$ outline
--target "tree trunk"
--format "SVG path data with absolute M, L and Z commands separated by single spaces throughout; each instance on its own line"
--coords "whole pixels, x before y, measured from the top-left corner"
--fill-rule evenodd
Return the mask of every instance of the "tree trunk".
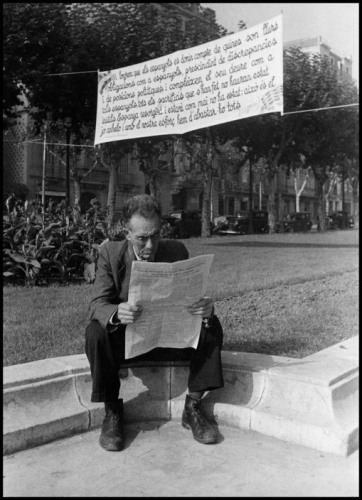
M 210 218 L 210 212 L 211 196 L 212 180 L 212 176 L 211 172 L 210 172 L 203 184 L 203 188 L 202 211 L 202 224 L 201 237 L 211 237 Z
M 74 184 L 74 191 L 75 195 L 73 207 L 73 218 L 76 223 L 80 220 L 81 214 L 80 203 L 81 189 L 80 178 L 75 177 L 73 178 Z
M 148 175 L 148 182 L 150 190 L 150 194 L 156 198 L 157 199 L 159 199 L 159 192 L 157 178 L 157 174 L 152 174 L 154 175 Z
M 107 204 L 108 209 L 107 222 L 109 228 L 114 221 L 115 207 L 116 203 L 117 185 L 118 183 L 117 166 L 113 161 L 110 166 L 108 193 Z
M 276 212 L 275 195 L 275 173 L 268 173 L 268 211 L 269 233 L 271 234 L 275 233 Z
M 302 176 L 301 172 L 303 172 L 304 171 L 299 169 L 301 168 L 297 168 L 294 172 L 294 186 L 296 198 L 296 202 L 295 209 L 296 212 L 300 212 L 300 199 L 301 195 L 305 188 L 307 181 L 309 177 L 309 172 L 308 170 L 306 174 L 302 184 L 300 188 L 298 188 L 299 181 L 300 181 Z
M 325 194 L 324 198 L 325 202 L 325 209 L 327 215 L 329 212 L 329 199 L 332 192 L 333 187 L 336 185 L 337 180 L 337 176 L 335 174 L 333 178 L 329 180 L 329 185 L 327 190 L 325 190 Z
M 359 183 L 357 180 L 353 180 L 355 181 L 350 182 L 352 189 L 353 210 L 353 213 L 351 214 L 354 218 L 354 224 L 355 229 L 359 229 L 359 204 L 358 187 Z
M 262 183 L 263 182 L 259 181 L 259 209 L 261 212 L 262 208 Z
M 317 215 L 318 221 L 318 225 L 320 230 L 323 231 L 326 229 L 325 219 L 326 215 L 325 202 L 325 183 L 321 180 L 316 179 L 317 188 L 316 189 L 319 202 L 318 205 Z
M 295 211 L 298 212 L 300 211 L 300 204 L 299 206 L 300 200 L 300 196 L 298 193 L 298 187 L 297 174 L 295 171 L 294 176 L 294 188 L 296 199 L 295 207 Z
M 80 205 L 81 189 L 81 183 L 80 179 L 76 178 L 74 178 L 74 194 L 75 192 L 74 204 L 75 206 Z
M 306 179 L 303 183 L 302 187 L 298 190 L 296 192 L 296 212 L 300 212 L 300 199 L 301 195 L 304 190 L 306 183 Z

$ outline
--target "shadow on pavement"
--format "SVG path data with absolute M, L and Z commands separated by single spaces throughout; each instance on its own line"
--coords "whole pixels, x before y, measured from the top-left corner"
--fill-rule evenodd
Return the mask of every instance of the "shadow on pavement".
M 242 339 L 239 342 L 234 340 L 231 343 L 233 347 L 232 349 L 229 348 L 228 341 L 224 340 L 223 350 L 228 351 L 233 351 L 249 353 L 255 353 L 267 355 L 291 357 L 297 359 L 301 359 L 301 357 L 297 355 L 298 351 L 304 350 L 310 347 L 310 342 L 300 338 L 291 338 L 287 340 L 285 339 L 265 341 L 261 341 L 257 343 L 254 340 Z M 295 352 L 294 356 L 289 353 Z M 311 353 L 314 351 L 311 348 Z

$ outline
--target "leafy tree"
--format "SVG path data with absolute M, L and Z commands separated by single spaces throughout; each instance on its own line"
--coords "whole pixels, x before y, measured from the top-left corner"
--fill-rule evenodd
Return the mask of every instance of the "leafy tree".
M 351 107 L 340 110 L 336 119 L 339 127 L 338 144 L 338 151 L 336 159 L 337 171 L 342 183 L 342 187 L 349 185 L 352 191 L 353 207 L 353 215 L 355 219 L 355 227 L 359 226 L 359 168 L 359 112 L 358 107 Z M 352 97 L 357 103 L 358 97 L 353 91 L 357 89 L 352 88 Z M 343 91 L 349 90 L 345 87 Z
M 184 135 L 179 139 L 180 145 L 180 155 L 188 158 L 189 162 L 182 162 L 177 165 L 177 174 L 181 179 L 195 182 L 202 186 L 202 223 L 201 236 L 206 237 L 211 237 L 211 199 L 214 179 L 219 178 L 231 178 L 237 174 L 242 166 L 245 162 L 244 152 L 238 149 L 230 135 L 230 129 L 225 125 L 222 125 L 213 127 L 197 130 Z M 190 166 L 186 166 L 190 161 Z
M 356 110 L 351 107 L 342 107 L 338 109 L 327 109 L 336 106 L 349 105 L 358 101 L 356 85 L 348 80 L 341 81 L 327 59 L 320 56 L 310 56 L 305 58 L 303 67 L 306 67 L 306 77 L 304 87 L 307 91 L 308 103 L 307 109 L 315 109 L 319 111 L 304 113 L 303 124 L 296 140 L 299 152 L 304 155 L 306 168 L 312 167 L 317 184 L 319 203 L 318 214 L 322 230 L 324 227 L 326 198 L 330 185 L 330 180 L 338 169 L 339 159 L 347 154 L 354 155 L 355 148 L 349 146 L 356 143 L 357 116 Z
M 352 137 L 356 137 L 357 124 L 355 119 L 351 119 L 351 114 L 356 112 L 350 108 L 342 108 L 338 110 L 327 110 L 319 112 L 309 112 L 308 110 L 324 108 L 357 102 L 356 88 L 353 83 L 339 82 L 336 74 L 327 61 L 319 56 L 305 53 L 298 49 L 291 49 L 284 52 L 284 103 L 285 115 L 281 116 L 275 113 L 243 119 L 225 125 L 230 137 L 236 137 L 234 143 L 250 162 L 253 171 L 259 159 L 264 158 L 266 185 L 268 193 L 269 230 L 273 232 L 277 215 L 275 201 L 276 175 L 282 165 L 286 165 L 290 173 L 299 169 L 311 169 L 317 182 L 320 203 L 319 214 L 320 220 L 324 222 L 325 190 L 331 172 L 336 166 L 336 160 L 341 151 L 349 152 L 350 156 L 357 151 L 355 147 L 347 149 Z M 339 129 L 342 122 L 345 126 L 343 130 Z
M 122 158 L 126 157 L 127 154 L 131 152 L 131 147 L 128 141 L 122 141 L 120 145 L 116 142 L 111 142 L 107 144 L 107 147 L 101 148 L 99 151 L 101 164 L 108 169 L 110 174 L 109 179 L 108 197 L 107 201 L 108 213 L 107 221 L 109 229 L 111 227 L 114 221 L 114 217 L 118 182 L 118 166 L 120 165 Z
M 217 171 L 216 169 L 215 154 L 217 153 L 216 142 L 216 135 L 207 128 L 206 131 L 201 130 L 188 134 L 184 137 L 184 143 L 191 162 L 191 167 L 189 176 L 194 180 L 198 180 L 202 186 L 202 222 L 201 237 L 210 237 L 211 233 L 211 222 L 210 217 L 212 181 Z
M 295 201 L 295 211 L 298 212 L 300 211 L 300 198 L 307 184 L 308 179 L 312 177 L 312 171 L 311 167 L 306 164 L 306 159 L 304 155 L 300 152 L 294 140 L 286 152 L 283 157 L 284 165 L 279 168 L 284 168 L 287 176 L 287 178 L 292 178 L 293 182 L 296 200 Z
M 17 118 L 17 109 L 13 107 L 24 105 L 23 96 L 30 99 L 36 91 L 44 86 L 45 75 L 59 70 L 66 59 L 70 49 L 70 42 L 67 21 L 67 4 L 53 3 L 4 3 L 3 9 L 3 104 L 4 127 L 11 125 L 11 119 Z M 53 86 L 54 95 L 58 94 L 57 88 Z
M 317 190 L 319 201 L 318 215 L 322 231 L 324 227 L 326 200 L 330 184 L 330 180 L 335 173 L 341 175 L 347 158 L 358 158 L 357 138 L 358 134 L 358 112 L 351 107 L 343 107 L 338 109 L 326 109 L 320 112 L 310 113 L 303 138 L 300 142 L 300 147 L 306 158 L 307 164 L 311 166 L 317 183 Z M 322 89 L 326 100 L 325 106 L 339 106 L 356 102 L 356 90 L 353 84 L 345 81 L 340 83 L 333 72 L 328 76 L 328 69 L 326 61 L 321 61 L 321 70 L 327 73 L 326 81 L 329 82 L 329 88 Z
M 164 173 L 169 171 L 171 162 L 164 159 L 170 157 L 170 152 L 173 148 L 173 140 L 167 137 L 162 139 L 150 137 L 137 140 L 134 145 L 133 154 L 133 158 L 137 160 L 140 169 L 144 174 L 146 183 L 151 195 L 155 196 L 158 200 L 160 197 L 160 176 Z

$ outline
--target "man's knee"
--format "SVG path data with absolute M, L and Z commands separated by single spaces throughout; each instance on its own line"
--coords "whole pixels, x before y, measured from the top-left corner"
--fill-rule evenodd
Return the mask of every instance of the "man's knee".
M 218 317 L 216 315 L 213 317 L 212 328 L 213 332 L 218 341 L 220 348 L 221 348 L 223 341 L 223 329 Z
M 105 330 L 98 321 L 94 320 L 93 320 L 87 325 L 85 333 L 86 345 L 102 343 L 105 339 L 106 332 Z
M 223 330 L 220 322 L 217 316 L 215 314 L 209 327 L 202 326 L 202 335 L 207 341 L 208 342 L 218 345 L 220 349 L 222 348 L 223 338 Z

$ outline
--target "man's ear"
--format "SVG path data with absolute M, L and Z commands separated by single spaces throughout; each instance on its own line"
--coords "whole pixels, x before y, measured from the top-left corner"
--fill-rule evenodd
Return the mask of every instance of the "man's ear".
M 130 232 L 130 231 L 126 229 L 125 234 L 127 240 L 130 240 L 131 239 Z

